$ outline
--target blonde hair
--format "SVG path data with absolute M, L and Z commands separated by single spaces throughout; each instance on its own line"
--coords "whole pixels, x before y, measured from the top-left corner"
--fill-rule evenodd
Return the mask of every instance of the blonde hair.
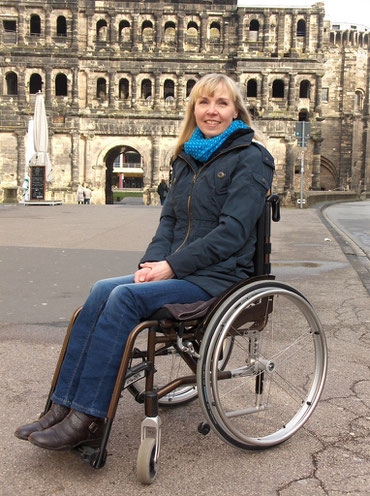
M 189 141 L 197 125 L 195 119 L 194 112 L 196 101 L 202 96 L 213 96 L 219 85 L 224 85 L 229 91 L 232 100 L 237 110 L 237 119 L 241 120 L 250 127 L 252 127 L 252 118 L 243 101 L 241 93 L 234 80 L 223 74 L 212 73 L 204 76 L 195 84 L 191 91 L 187 107 L 180 134 L 178 138 L 175 150 L 175 158 L 178 155 L 181 148 L 185 142 Z M 263 144 L 265 141 L 264 135 L 253 126 L 255 133 L 255 139 Z

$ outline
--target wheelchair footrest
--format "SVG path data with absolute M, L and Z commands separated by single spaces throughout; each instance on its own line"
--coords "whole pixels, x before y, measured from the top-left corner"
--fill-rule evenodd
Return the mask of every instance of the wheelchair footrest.
M 125 389 L 132 384 L 140 380 L 145 377 L 145 373 L 149 370 L 151 366 L 148 362 L 143 362 L 129 369 L 126 374 L 125 381 L 123 387 L 123 389 Z

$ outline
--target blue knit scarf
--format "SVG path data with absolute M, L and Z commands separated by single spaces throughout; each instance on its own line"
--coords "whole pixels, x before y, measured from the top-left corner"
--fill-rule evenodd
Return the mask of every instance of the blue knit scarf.
M 233 132 L 239 129 L 247 129 L 248 127 L 242 120 L 234 120 L 226 130 L 221 134 L 212 138 L 205 139 L 198 126 L 194 131 L 189 141 L 184 143 L 185 152 L 200 162 L 206 162 L 211 156 L 225 141 Z

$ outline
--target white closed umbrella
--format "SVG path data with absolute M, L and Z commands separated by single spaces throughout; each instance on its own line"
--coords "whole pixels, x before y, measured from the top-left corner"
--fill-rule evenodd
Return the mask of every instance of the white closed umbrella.
M 51 177 L 52 170 L 48 152 L 48 126 L 43 95 L 40 91 L 36 96 L 35 105 L 33 124 L 33 128 L 34 154 L 31 159 L 30 166 L 45 166 L 46 181 L 52 181 L 52 175 Z
M 26 155 L 25 172 L 24 181 L 22 186 L 23 192 L 23 202 L 30 200 L 30 166 L 31 160 L 35 152 L 34 146 L 33 127 L 33 118 L 31 118 L 28 123 L 27 143 L 26 146 Z

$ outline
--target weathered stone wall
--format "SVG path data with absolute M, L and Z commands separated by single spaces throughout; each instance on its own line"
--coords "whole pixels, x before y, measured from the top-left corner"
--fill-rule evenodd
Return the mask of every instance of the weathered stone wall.
M 312 137 L 305 153 L 304 189 L 370 188 L 369 87 L 369 33 L 352 30 L 332 30 L 329 22 L 325 21 L 323 4 L 318 3 L 309 8 L 237 7 L 236 0 L 208 3 L 200 2 L 168 1 L 128 2 L 77 0 L 72 1 L 52 0 L 43 3 L 32 0 L 0 0 L 0 194 L 0 202 L 5 188 L 18 188 L 20 197 L 25 170 L 26 138 L 28 121 L 33 112 L 35 95 L 30 92 L 35 75 L 40 79 L 49 121 L 51 157 L 54 179 L 47 189 L 47 198 L 73 202 L 78 184 L 87 183 L 92 187 L 94 202 L 105 203 L 105 188 L 112 151 L 128 146 L 140 153 L 143 161 L 145 199 L 150 202 L 158 202 L 155 188 L 161 178 L 168 178 L 172 151 L 184 112 L 190 84 L 209 72 L 225 72 L 236 78 L 258 125 L 268 138 L 268 145 L 276 159 L 275 191 L 292 195 L 300 189 L 301 152 L 295 139 L 295 125 L 298 119 L 309 119 L 312 126 Z

